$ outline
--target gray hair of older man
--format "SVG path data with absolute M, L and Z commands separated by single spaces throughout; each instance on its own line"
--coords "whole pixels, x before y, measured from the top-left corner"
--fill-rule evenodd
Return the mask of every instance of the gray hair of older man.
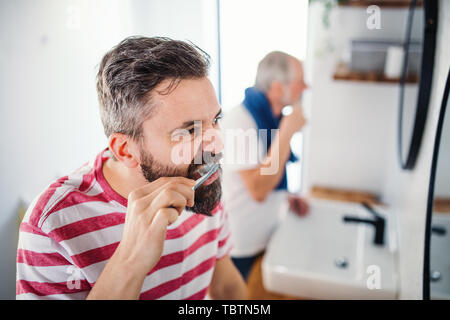
M 296 59 L 290 55 L 280 51 L 274 51 L 269 53 L 262 59 L 258 65 L 256 78 L 255 81 L 255 88 L 263 92 L 267 92 L 270 88 L 271 84 L 276 81 L 278 81 L 287 84 L 294 79 L 294 71 L 292 66 L 291 59 Z

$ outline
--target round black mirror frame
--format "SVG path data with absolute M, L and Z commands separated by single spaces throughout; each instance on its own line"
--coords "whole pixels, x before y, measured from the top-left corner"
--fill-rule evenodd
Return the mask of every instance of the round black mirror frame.
M 428 300 L 430 299 L 430 255 L 431 233 L 432 214 L 433 210 L 434 192 L 434 186 L 436 177 L 436 173 L 442 129 L 444 121 L 450 90 L 450 68 L 449 70 L 443 96 L 436 132 L 430 175 L 428 194 L 427 207 L 425 231 L 424 257 L 423 276 L 423 299 Z
M 404 88 L 407 76 L 408 52 L 412 26 L 414 9 L 416 5 L 416 0 L 412 0 L 410 5 L 408 18 L 406 38 L 404 45 L 404 57 L 402 75 L 400 81 L 399 118 L 398 133 L 398 155 L 401 167 L 404 169 L 413 169 L 419 152 L 420 147 L 426 120 L 431 88 L 433 73 L 435 50 L 437 22 L 438 1 L 433 0 L 424 0 L 424 37 L 422 51 L 421 67 L 419 83 L 419 89 L 414 123 L 412 136 L 408 150 L 408 154 L 405 162 L 403 161 L 402 146 L 402 126 L 403 116 Z

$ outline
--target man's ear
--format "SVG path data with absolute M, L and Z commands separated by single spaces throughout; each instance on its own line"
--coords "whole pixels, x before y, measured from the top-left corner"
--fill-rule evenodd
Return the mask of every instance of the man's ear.
M 129 168 L 133 168 L 138 167 L 139 163 L 137 143 L 133 141 L 130 137 L 121 133 L 114 133 L 110 135 L 108 143 L 110 150 L 113 154 L 116 159 Z

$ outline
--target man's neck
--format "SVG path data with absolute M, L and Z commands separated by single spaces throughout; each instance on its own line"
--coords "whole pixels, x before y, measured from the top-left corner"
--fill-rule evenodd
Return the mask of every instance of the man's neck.
M 142 177 L 136 175 L 132 170 L 124 166 L 118 161 L 116 161 L 110 158 L 103 163 L 102 170 L 105 179 L 113 190 L 123 197 L 127 199 L 130 192 L 136 189 L 145 184 Z

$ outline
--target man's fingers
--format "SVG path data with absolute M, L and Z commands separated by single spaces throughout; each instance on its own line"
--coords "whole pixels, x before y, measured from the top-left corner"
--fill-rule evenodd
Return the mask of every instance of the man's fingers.
M 179 193 L 185 197 L 186 201 L 186 206 L 193 206 L 194 204 L 195 193 L 189 185 L 177 183 L 175 179 L 170 181 L 156 189 L 154 191 L 138 200 L 142 207 L 147 207 L 151 205 L 153 201 L 158 195 L 166 190 L 170 190 L 175 191 Z
M 173 208 L 162 208 L 160 209 L 159 209 L 154 218 L 152 224 L 152 228 L 158 228 L 156 229 L 164 228 L 173 223 L 177 220 L 179 216 L 177 210 Z
M 298 213 L 300 213 L 301 209 L 300 204 L 295 200 L 293 200 L 292 205 L 293 212 L 294 211 Z
M 164 189 L 157 195 L 151 203 L 149 208 L 149 212 L 156 212 L 162 208 L 175 208 L 178 212 L 180 214 L 187 204 L 187 199 L 180 193 L 171 189 Z
M 167 226 L 168 226 L 176 221 L 178 217 L 178 211 L 173 208 L 160 208 L 156 213 L 148 231 L 150 236 L 154 240 L 156 239 L 162 243 L 165 239 Z
M 187 206 L 193 206 L 194 204 L 195 196 L 195 192 L 190 185 L 182 184 L 171 181 L 167 184 L 163 186 L 158 189 L 159 192 L 166 188 L 175 191 L 179 193 L 185 197 L 187 201 Z
M 162 177 L 131 192 L 127 200 L 133 201 L 139 199 L 146 196 L 154 191 L 159 188 L 170 182 L 175 183 L 182 184 L 192 188 L 195 184 L 195 180 L 183 177 Z
M 303 199 L 300 197 L 292 195 L 288 195 L 288 200 L 290 208 L 292 211 L 300 215 L 304 215 L 308 213 L 309 209 L 309 207 L 308 202 Z
M 305 214 L 309 212 L 309 206 L 307 202 L 303 200 L 301 200 L 302 212 Z

